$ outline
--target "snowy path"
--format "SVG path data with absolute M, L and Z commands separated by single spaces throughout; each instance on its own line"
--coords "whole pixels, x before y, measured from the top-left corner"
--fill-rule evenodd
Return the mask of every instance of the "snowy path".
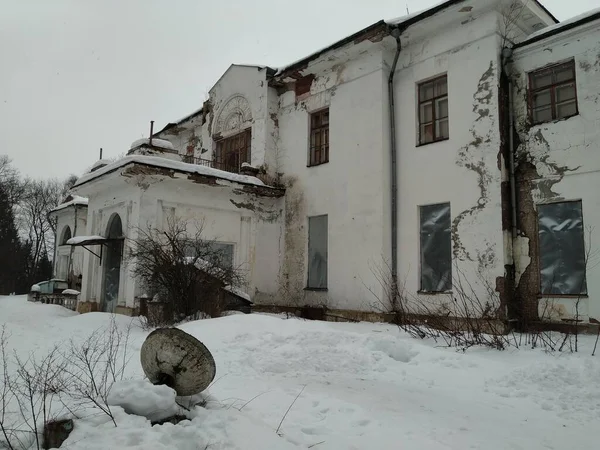
M 212 352 L 217 363 L 217 380 L 209 390 L 215 400 L 192 421 L 176 426 L 168 425 L 151 427 L 147 421 L 120 413 L 117 429 L 99 419 L 78 423 L 67 448 L 85 449 L 98 448 L 205 449 L 239 449 L 282 450 L 298 448 L 336 449 L 579 449 L 595 447 L 600 438 L 600 356 L 590 357 L 594 337 L 581 337 L 579 354 L 548 354 L 540 350 L 512 350 L 501 352 L 484 349 L 472 349 L 465 354 L 409 338 L 392 325 L 322 323 L 262 315 L 236 315 L 185 324 L 181 328 L 203 341 Z M 57 342 L 84 336 L 108 323 L 109 316 L 101 313 L 78 315 L 58 306 L 30 304 L 22 297 L 0 297 L 0 326 L 6 322 L 13 346 L 20 352 L 42 351 Z M 133 330 L 131 350 L 136 353 L 128 369 L 128 377 L 142 377 L 137 354 L 147 333 L 137 328 Z M 284 421 L 278 436 L 275 432 L 286 410 L 304 386 L 303 391 Z M 119 325 L 126 327 L 130 319 L 118 316 Z

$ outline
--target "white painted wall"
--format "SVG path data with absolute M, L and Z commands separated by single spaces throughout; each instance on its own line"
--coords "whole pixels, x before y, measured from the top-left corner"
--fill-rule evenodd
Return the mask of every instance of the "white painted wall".
M 504 247 L 502 233 L 500 194 L 501 173 L 497 163 L 500 144 L 498 117 L 499 41 L 497 34 L 497 17 L 495 12 L 488 12 L 469 21 L 447 24 L 446 28 L 425 37 L 411 37 L 410 44 L 401 52 L 394 84 L 397 95 L 398 149 L 399 211 L 399 278 L 409 295 L 442 306 L 441 310 L 454 311 L 452 297 L 457 295 L 457 277 L 467 277 L 476 292 L 472 294 L 487 302 L 490 298 L 487 287 L 495 288 L 496 278 L 504 276 Z M 454 295 L 441 294 L 434 296 L 419 294 L 420 280 L 419 206 L 447 202 L 451 204 Z M 424 81 L 447 73 L 449 112 L 449 140 L 418 146 L 418 84 Z
M 115 214 L 120 215 L 124 234 L 128 237 L 134 237 L 139 217 L 139 200 L 141 191 L 134 178 L 123 178 L 118 172 L 107 175 L 98 180 L 76 188 L 78 193 L 88 196 L 88 206 L 87 235 L 95 235 L 106 236 L 110 218 Z M 104 268 L 98 258 L 87 251 L 84 255 L 84 272 L 81 297 L 81 301 L 89 301 L 101 303 L 103 298 L 103 280 Z M 124 263 L 121 267 L 118 302 L 118 306 L 126 306 L 133 307 L 134 294 L 136 283 L 131 274 L 131 267 Z M 95 246 L 91 248 L 99 254 L 100 246 Z
M 280 301 L 293 305 L 315 304 L 335 308 L 371 310 L 381 295 L 381 288 L 372 271 L 388 253 L 382 222 L 386 208 L 384 182 L 388 175 L 384 162 L 387 151 L 383 144 L 386 127 L 384 123 L 385 89 L 380 50 L 371 52 L 354 61 L 338 64 L 315 79 L 309 96 L 297 102 L 293 90 L 281 97 L 279 115 L 279 149 L 282 167 L 287 179 L 285 240 L 286 252 L 282 273 Z M 308 216 L 328 214 L 328 292 L 304 291 L 307 281 Z M 329 106 L 330 122 L 330 138 L 329 163 L 308 168 L 310 113 Z M 373 289 L 377 295 L 371 294 L 368 289 Z
M 87 209 L 85 206 L 77 205 L 77 225 L 75 210 L 73 206 L 60 210 L 54 213 L 57 221 L 57 236 L 55 240 L 55 244 L 54 277 L 63 279 L 67 278 L 69 267 L 69 261 L 71 257 L 71 246 L 67 245 L 62 245 L 62 241 L 66 228 L 69 227 L 71 232 L 72 237 L 85 235 L 87 226 Z M 80 247 L 74 247 L 72 257 L 72 267 L 73 273 L 76 277 L 83 273 L 83 253 L 86 251 Z
M 545 298 L 540 301 L 540 313 L 552 311 L 552 319 L 572 318 L 576 313 L 575 306 L 579 299 L 579 317 L 586 322 L 589 317 L 600 319 L 600 266 L 598 256 L 600 234 L 600 116 L 600 20 L 585 25 L 543 40 L 515 51 L 513 73 L 517 83 L 514 99 L 517 112 L 517 128 L 523 143 L 519 151 L 528 153 L 541 178 L 534 183 L 533 200 L 537 204 L 561 200 L 582 200 L 583 218 L 586 231 L 586 247 L 590 252 L 587 274 L 588 298 Z M 571 58 L 575 59 L 577 95 L 579 114 L 568 119 L 532 126 L 527 125 L 528 116 L 526 99 L 527 73 L 550 64 L 561 62 Z M 518 269 L 520 274 L 526 269 L 529 261 L 526 257 Z
M 130 240 L 136 239 L 139 229 L 149 226 L 161 228 L 166 223 L 165 215 L 172 214 L 189 222 L 191 233 L 197 224 L 203 223 L 203 237 L 234 245 L 234 263 L 244 272 L 247 282 L 245 288 L 252 297 L 272 298 L 276 295 L 280 252 L 281 218 L 283 214 L 282 200 L 275 198 L 259 198 L 252 194 L 242 193 L 243 186 L 225 181 L 210 186 L 189 180 L 187 175 L 174 173 L 167 175 L 148 172 L 133 174 L 127 169 L 121 169 L 116 172 L 105 176 L 78 188 L 78 192 L 89 196 L 87 234 L 106 236 L 109 220 L 115 213 L 120 215 L 126 239 L 125 257 L 121 270 L 118 306 L 134 307 L 136 297 L 144 293 L 143 288 L 133 276 L 134 262 L 127 258 L 127 248 Z M 101 302 L 103 291 L 103 268 L 98 258 L 86 253 L 82 301 Z

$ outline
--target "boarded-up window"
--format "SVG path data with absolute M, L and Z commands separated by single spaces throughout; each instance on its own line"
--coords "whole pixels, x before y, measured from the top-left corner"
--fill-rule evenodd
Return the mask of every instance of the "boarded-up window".
M 312 166 L 329 162 L 329 108 L 311 114 L 310 145 L 309 165 Z
M 449 138 L 448 98 L 447 75 L 442 76 L 420 84 L 418 88 L 419 108 L 419 144 L 425 144 Z
M 442 292 L 450 290 L 452 285 L 452 279 L 451 232 L 450 203 L 420 206 L 420 248 L 421 258 L 420 262 L 421 292 Z
M 587 293 L 586 275 L 586 265 L 583 222 L 581 201 L 569 201 L 542 205 L 538 205 L 541 290 L 542 294 L 567 295 L 578 295 Z
M 322 215 L 309 218 L 308 257 L 308 280 L 307 287 L 313 289 L 326 289 L 328 273 L 327 269 L 328 253 L 328 215 Z
M 573 60 L 568 62 L 552 66 L 529 73 L 530 87 L 530 110 L 533 123 L 540 123 L 568 117 L 576 115 L 578 111 L 577 100 L 575 74 L 575 65 Z

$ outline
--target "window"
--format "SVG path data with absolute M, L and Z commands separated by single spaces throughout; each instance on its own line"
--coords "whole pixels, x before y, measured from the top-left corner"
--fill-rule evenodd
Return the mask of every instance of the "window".
M 578 114 L 577 104 L 574 60 L 566 63 L 556 65 L 535 71 L 529 74 L 530 91 L 530 112 L 533 123 L 541 123 L 572 116 Z
M 420 145 L 450 138 L 449 137 L 448 100 L 447 81 L 447 76 L 444 75 L 432 80 L 419 84 L 418 88 L 419 110 L 419 141 Z
M 542 205 L 538 205 L 540 272 L 542 294 L 569 295 L 587 294 L 585 250 L 581 201 L 569 201 Z
M 309 166 L 317 165 L 329 162 L 329 108 L 311 114 L 310 143 L 310 157 Z
M 67 226 L 64 230 L 60 245 L 67 245 L 67 242 L 72 236 L 71 230 L 69 226 Z
M 452 273 L 451 266 L 452 262 L 451 249 L 451 231 L 450 203 L 420 206 L 420 249 L 421 257 L 420 262 L 421 292 L 442 292 L 450 290 L 452 286 Z
M 309 218 L 308 257 L 308 279 L 307 288 L 312 289 L 327 289 L 327 279 L 328 273 L 327 269 L 328 253 L 328 215 L 322 215 Z
M 190 258 L 210 258 L 212 259 L 211 263 L 215 266 L 228 268 L 232 268 L 234 263 L 234 244 L 225 243 L 213 241 L 204 241 L 204 244 L 197 243 L 191 240 L 183 249 L 184 256 Z
M 243 162 L 250 163 L 251 151 L 251 129 L 246 130 L 230 137 L 216 141 L 216 149 L 214 161 L 215 168 L 235 173 L 239 173 Z

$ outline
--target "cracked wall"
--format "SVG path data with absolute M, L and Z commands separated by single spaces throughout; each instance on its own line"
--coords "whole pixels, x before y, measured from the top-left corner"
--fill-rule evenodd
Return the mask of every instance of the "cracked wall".
M 491 305 L 499 318 L 505 315 L 507 287 L 505 283 L 505 245 L 502 232 L 502 192 L 501 148 L 499 108 L 499 39 L 495 31 L 496 15 L 490 12 L 432 36 L 415 39 L 400 57 L 397 88 L 399 94 L 397 115 L 400 121 L 399 188 L 399 276 L 408 292 L 434 307 L 455 315 L 454 301 L 459 295 L 458 279 L 467 280 L 474 290 L 469 295 Z M 435 295 L 418 293 L 420 276 L 419 206 L 451 202 L 451 233 L 454 291 Z M 418 83 L 446 73 L 448 82 L 449 140 L 423 145 L 418 144 L 418 129 L 419 125 L 416 90 Z
M 515 129 L 516 173 L 518 188 L 518 220 L 519 236 L 515 244 L 516 294 L 522 305 L 520 313 L 525 320 L 562 320 L 571 319 L 577 315 L 582 320 L 600 317 L 600 284 L 595 281 L 600 276 L 600 272 L 593 262 L 589 263 L 587 272 L 589 297 L 581 300 L 575 309 L 576 298 L 541 298 L 540 293 L 537 204 L 581 199 L 583 208 L 586 248 L 593 253 L 597 247 L 594 243 L 595 229 L 600 229 L 600 197 L 597 193 L 600 189 L 600 104 L 600 35 L 597 25 L 582 27 L 572 35 L 557 36 L 549 43 L 543 41 L 515 51 L 512 77 L 515 85 L 514 94 L 516 117 Z M 577 97 L 579 114 L 567 119 L 532 125 L 528 113 L 528 72 L 556 63 L 560 63 L 574 58 L 576 74 Z

